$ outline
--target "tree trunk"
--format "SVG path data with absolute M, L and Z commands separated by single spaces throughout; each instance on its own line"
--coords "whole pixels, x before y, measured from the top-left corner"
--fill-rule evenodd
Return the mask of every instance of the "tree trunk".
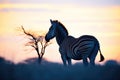
M 41 61 L 41 57 L 39 53 L 39 49 L 37 47 L 36 49 L 38 56 L 38 60 L 39 64 Z

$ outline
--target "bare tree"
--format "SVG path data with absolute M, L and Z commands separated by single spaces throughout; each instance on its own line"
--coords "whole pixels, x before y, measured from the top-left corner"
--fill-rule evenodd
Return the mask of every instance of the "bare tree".
M 25 35 L 26 35 L 30 38 L 28 38 L 29 40 L 26 44 L 26 46 L 30 46 L 34 48 L 36 51 L 38 56 L 38 60 L 40 64 L 42 59 L 42 58 L 45 52 L 45 48 L 51 43 L 46 42 L 44 38 L 46 37 L 42 35 L 39 35 L 37 36 L 33 33 L 28 31 L 28 32 L 25 30 L 23 26 L 21 26 L 21 28 Z M 41 49 L 39 48 L 39 44 L 40 42 Z

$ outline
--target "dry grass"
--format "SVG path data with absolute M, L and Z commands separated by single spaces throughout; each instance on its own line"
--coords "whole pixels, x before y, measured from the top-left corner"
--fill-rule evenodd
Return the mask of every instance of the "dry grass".
M 86 67 L 82 65 L 84 64 L 79 63 L 72 65 L 74 66 L 64 67 L 62 64 L 49 62 L 45 60 L 44 59 L 40 65 L 37 61 L 37 58 L 29 59 L 23 62 L 16 64 L 13 63 L 5 60 L 4 58 L 0 58 L 0 80 L 120 80 L 120 65 L 115 61 L 110 60 L 105 63 L 106 64 L 101 66 L 99 65 L 94 66 L 96 67 L 90 66 Z

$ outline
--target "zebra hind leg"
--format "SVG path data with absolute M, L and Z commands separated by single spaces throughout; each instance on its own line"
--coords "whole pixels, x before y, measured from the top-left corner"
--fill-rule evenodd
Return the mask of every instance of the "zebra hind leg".
M 88 62 L 87 57 L 86 55 L 82 55 L 83 63 L 85 66 L 88 66 Z
M 90 56 L 89 55 L 90 64 L 93 66 L 95 66 L 95 59 L 98 52 L 98 47 L 96 47 L 92 52 Z
M 68 65 L 72 66 L 70 65 L 72 65 L 71 60 L 69 57 L 67 60 L 68 61 Z
M 90 64 L 93 66 L 95 66 L 95 56 L 94 58 L 90 58 Z

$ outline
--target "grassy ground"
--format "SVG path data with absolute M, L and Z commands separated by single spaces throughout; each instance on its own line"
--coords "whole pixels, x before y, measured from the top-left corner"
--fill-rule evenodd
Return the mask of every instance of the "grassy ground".
M 97 65 L 94 67 L 90 66 L 86 67 L 82 65 L 84 64 L 79 63 L 72 65 L 74 66 L 64 67 L 62 64 L 49 62 L 45 60 L 43 60 L 41 64 L 38 63 L 36 58 L 30 59 L 27 60 L 21 63 L 15 64 L 9 61 L 7 61 L 3 58 L 0 58 L 0 80 L 120 80 L 120 65 L 115 61 L 108 61 L 104 64 L 106 65 L 99 66 L 101 65 Z

